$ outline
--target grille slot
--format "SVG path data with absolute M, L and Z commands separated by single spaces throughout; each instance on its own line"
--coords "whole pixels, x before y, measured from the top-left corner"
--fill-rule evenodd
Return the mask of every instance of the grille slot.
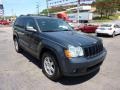
M 95 44 L 91 46 L 85 47 L 84 50 L 85 57 L 90 57 L 96 55 L 102 51 L 103 51 L 103 44 L 102 43 L 99 43 Z

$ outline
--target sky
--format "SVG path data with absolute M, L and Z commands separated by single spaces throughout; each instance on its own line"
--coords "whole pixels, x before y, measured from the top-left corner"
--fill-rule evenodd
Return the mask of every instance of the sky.
M 46 4 L 46 0 L 0 0 L 0 4 L 2 2 L 4 6 L 4 12 L 5 16 L 10 16 L 17 15 L 17 16 L 21 15 L 32 14 L 36 14 L 37 12 L 37 4 L 39 4 L 40 8 L 39 6 L 40 13 L 43 9 L 47 8 Z M 88 2 L 92 0 L 87 0 L 85 1 L 88 1 Z M 51 0 L 54 2 L 56 2 L 54 1 L 56 0 Z M 71 1 L 75 1 L 73 0 L 68 0 Z M 61 0 L 57 0 L 56 1 L 60 1 Z M 84 2 L 85 0 L 83 0 Z
M 39 3 L 40 8 L 39 6 L 40 10 L 41 11 L 46 8 L 46 0 L 2 0 L 2 2 L 4 6 L 5 17 L 6 16 L 17 15 L 18 16 L 22 14 L 22 15 L 26 14 L 30 14 L 37 13 L 37 7 L 36 9 L 37 5 L 36 7 L 37 3 Z

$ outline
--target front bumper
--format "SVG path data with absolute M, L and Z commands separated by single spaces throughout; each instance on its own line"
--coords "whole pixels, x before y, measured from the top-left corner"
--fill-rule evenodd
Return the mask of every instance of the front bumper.
M 66 64 L 64 66 L 62 70 L 63 71 L 63 75 L 68 76 L 79 76 L 88 74 L 93 72 L 100 68 L 100 66 L 103 62 L 106 56 L 106 52 L 107 53 L 105 49 L 104 51 L 103 51 L 99 54 L 96 56 L 88 58 L 81 57 L 75 58 L 70 59 L 72 60 L 66 60 Z

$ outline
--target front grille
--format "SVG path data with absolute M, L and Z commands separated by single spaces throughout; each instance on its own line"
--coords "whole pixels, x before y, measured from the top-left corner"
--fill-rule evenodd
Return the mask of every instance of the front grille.
M 84 53 L 85 57 L 89 57 L 94 56 L 98 54 L 102 51 L 103 51 L 103 44 L 101 43 L 97 43 L 95 44 L 84 48 Z

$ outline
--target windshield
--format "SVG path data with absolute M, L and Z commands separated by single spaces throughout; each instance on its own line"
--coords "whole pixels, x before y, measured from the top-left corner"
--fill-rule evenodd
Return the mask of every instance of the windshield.
M 111 27 L 113 25 L 109 24 L 105 24 L 101 25 L 101 27 Z
M 38 25 L 41 30 L 41 31 L 45 32 L 49 32 L 60 31 L 70 31 L 74 29 L 66 22 L 62 20 L 58 19 L 50 19 L 46 18 L 48 19 L 37 19 Z

